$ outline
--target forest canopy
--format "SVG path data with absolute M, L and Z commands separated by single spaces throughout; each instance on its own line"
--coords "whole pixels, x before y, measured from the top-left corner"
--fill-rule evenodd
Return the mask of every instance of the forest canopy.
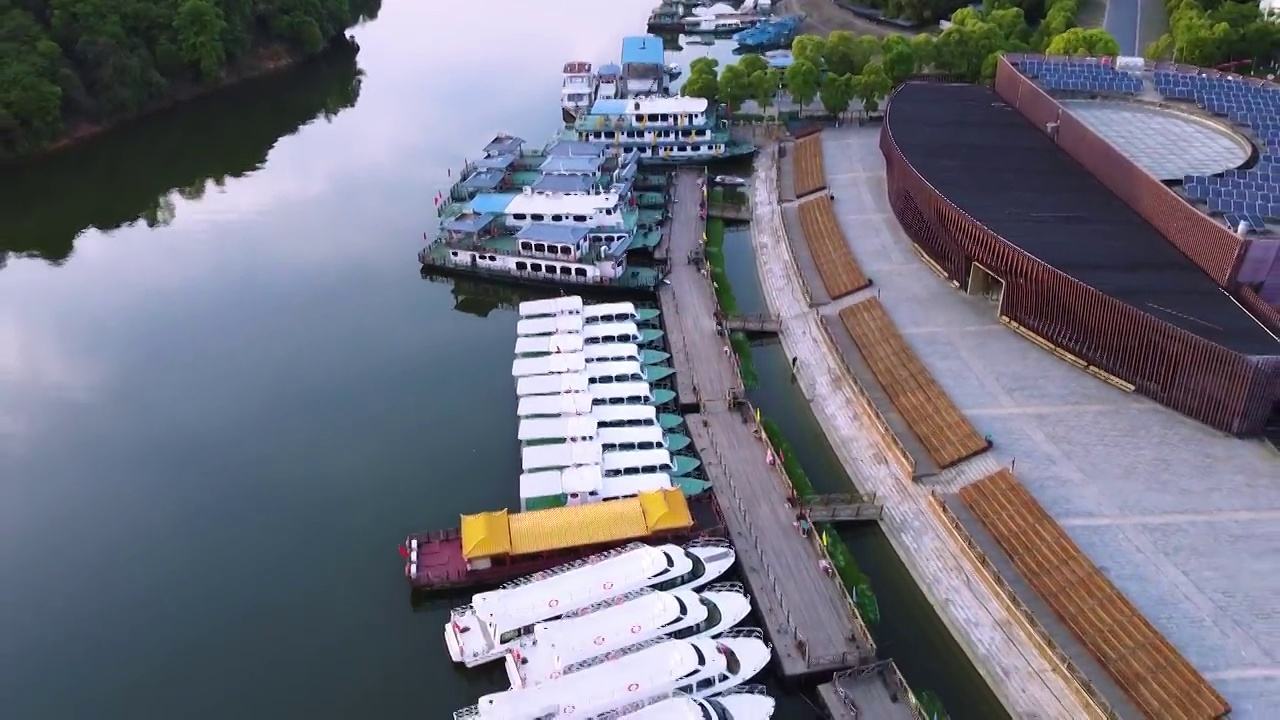
M 315 55 L 360 19 L 375 17 L 382 0 L 0 0 L 0 158 L 24 155 L 54 143 L 79 124 L 96 125 L 122 118 L 229 78 L 284 61 Z

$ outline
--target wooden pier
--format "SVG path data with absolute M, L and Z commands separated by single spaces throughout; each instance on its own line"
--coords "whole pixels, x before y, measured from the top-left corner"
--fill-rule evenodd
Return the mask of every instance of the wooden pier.
M 781 329 L 781 322 L 779 318 L 765 314 L 727 316 L 723 321 L 725 328 L 731 331 L 739 331 L 747 333 L 754 333 L 777 334 Z
M 883 513 L 883 506 L 875 502 L 875 495 L 864 496 L 857 494 L 838 494 L 816 495 L 801 499 L 801 506 L 811 522 L 837 523 L 878 521 Z
M 673 186 L 675 201 L 669 241 L 670 272 L 659 293 L 668 342 L 676 371 L 679 403 L 688 414 L 685 425 L 700 455 L 739 558 L 739 564 L 777 658 L 779 672 L 788 679 L 807 678 L 860 666 L 874 659 L 875 646 L 842 584 L 822 570 L 823 557 L 812 534 L 802 535 L 796 523 L 797 510 L 788 503 L 789 483 L 778 466 L 769 464 L 761 430 L 745 401 L 734 358 L 716 322 L 716 304 L 704 266 L 697 260 L 704 226 L 700 214 L 703 176 L 698 169 L 680 169 Z M 840 705 L 829 708 L 836 718 L 856 717 Z
M 833 681 L 819 685 L 819 695 L 828 706 L 836 705 L 841 706 L 851 712 L 853 717 L 868 720 L 934 720 L 927 716 L 906 684 L 893 660 L 886 660 L 835 674 Z

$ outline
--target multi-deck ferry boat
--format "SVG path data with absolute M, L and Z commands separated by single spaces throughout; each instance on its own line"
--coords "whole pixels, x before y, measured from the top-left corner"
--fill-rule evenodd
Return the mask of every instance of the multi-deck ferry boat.
M 561 91 L 561 101 L 563 118 L 566 123 L 572 122 L 580 111 L 590 106 L 595 99 L 598 80 L 592 70 L 592 63 L 583 61 L 570 61 L 563 66 L 563 75 Z
M 762 670 L 770 659 L 770 649 L 756 627 L 730 631 L 717 638 L 665 639 L 642 643 L 629 652 L 535 686 L 484 695 L 478 704 L 455 713 L 455 720 L 534 720 L 551 717 L 572 720 L 604 717 L 608 713 L 624 715 L 681 692 L 697 697 L 713 695 L 745 682 Z
M 580 115 L 572 127 L 575 138 L 582 141 L 607 143 L 613 152 L 639 151 L 641 161 L 661 163 L 703 163 L 748 155 L 755 151 L 754 145 L 731 140 L 727 121 L 719 119 L 705 99 L 692 97 L 632 97 L 623 99 L 598 99 L 587 112 Z
M 522 638 L 508 654 L 504 663 L 513 689 L 536 686 L 558 678 L 590 662 L 640 643 L 664 637 L 675 639 L 714 637 L 732 628 L 751 613 L 751 602 L 741 583 L 719 583 L 699 592 L 688 590 L 660 592 L 646 588 L 564 616 L 560 619 L 535 625 L 533 632 Z
M 711 698 L 698 698 L 681 693 L 677 693 L 671 697 L 646 706 L 639 710 L 622 716 L 627 720 L 771 720 L 777 703 L 761 685 L 743 685 Z
M 444 629 L 445 641 L 451 658 L 470 667 L 498 659 L 523 636 L 533 631 L 534 625 L 644 587 L 662 590 L 694 589 L 710 583 L 729 569 L 735 560 L 734 550 L 726 541 L 700 539 L 685 546 L 631 544 L 615 551 L 530 576 L 493 591 L 475 594 L 471 604 L 454 609 Z

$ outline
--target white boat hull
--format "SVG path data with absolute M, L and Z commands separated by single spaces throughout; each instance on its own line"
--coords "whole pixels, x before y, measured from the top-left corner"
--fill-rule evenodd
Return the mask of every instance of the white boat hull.
M 736 560 L 736 554 L 731 545 L 723 541 L 711 540 L 709 541 L 696 541 L 685 547 L 689 552 L 699 558 L 706 566 L 706 570 L 701 577 L 695 579 L 677 589 L 696 589 L 704 586 L 714 581 L 729 571 L 733 566 Z
M 730 713 L 732 720 L 771 720 L 776 708 L 776 701 L 768 695 L 741 693 L 717 696 L 713 699 L 722 705 Z

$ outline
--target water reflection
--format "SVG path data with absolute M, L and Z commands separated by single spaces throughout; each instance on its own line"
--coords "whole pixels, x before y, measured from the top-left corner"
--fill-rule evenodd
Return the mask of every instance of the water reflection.
M 175 216 L 175 194 L 186 199 L 200 199 L 211 185 L 222 188 L 228 178 L 240 178 L 262 168 L 277 141 L 319 118 L 330 120 L 345 109 L 353 107 L 359 97 L 362 74 L 357 65 L 355 48 L 344 46 L 298 68 L 231 88 L 118 128 L 98 139 L 40 160 L 0 169 L 0 184 L 10 189 L 0 195 L 0 269 L 9 255 L 30 255 L 61 265 L 72 254 L 77 236 L 89 229 L 112 230 L 141 221 L 152 228 L 170 224 Z
M 443 274 L 425 267 L 421 269 L 422 279 L 436 283 L 452 284 L 451 292 L 454 298 L 454 310 L 481 318 L 486 318 L 494 311 L 500 309 L 516 311 L 520 302 L 553 297 L 562 293 L 555 290 L 530 288 L 476 280 Z

